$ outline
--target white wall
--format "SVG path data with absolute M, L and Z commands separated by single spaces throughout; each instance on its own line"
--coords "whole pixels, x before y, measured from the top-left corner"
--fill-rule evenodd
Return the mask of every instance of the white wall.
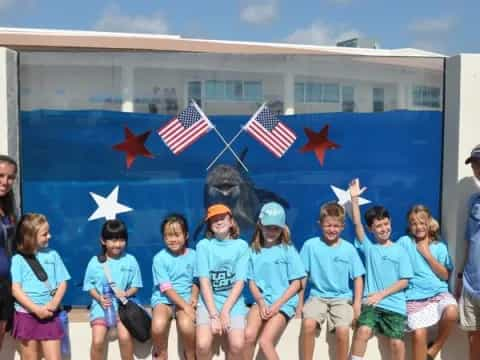
M 463 54 L 448 58 L 446 66 L 446 91 L 443 163 L 442 200 L 442 231 L 449 243 L 450 250 L 457 266 L 462 263 L 465 246 L 465 241 L 464 237 L 467 212 L 467 200 L 472 193 L 480 191 L 476 186 L 472 178 L 472 172 L 470 167 L 463 162 L 469 155 L 472 148 L 480 142 L 480 116 L 478 92 L 480 88 L 480 54 Z

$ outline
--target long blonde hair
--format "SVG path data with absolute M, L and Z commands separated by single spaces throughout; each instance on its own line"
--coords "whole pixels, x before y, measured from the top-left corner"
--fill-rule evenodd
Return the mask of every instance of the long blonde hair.
M 258 253 L 264 245 L 264 239 L 262 231 L 262 226 L 260 222 L 257 222 L 254 234 L 252 238 L 251 246 L 254 251 Z M 278 243 L 286 246 L 292 244 L 290 230 L 286 224 L 283 228 L 278 240 Z
M 414 235 L 411 231 L 410 222 L 412 218 L 419 218 L 425 221 L 427 225 L 428 229 L 428 234 L 429 240 L 433 242 L 435 241 L 439 241 L 440 237 L 440 227 L 438 222 L 431 214 L 430 210 L 426 206 L 422 205 L 414 205 L 409 211 L 407 215 L 407 220 L 409 224 L 407 228 L 407 233 L 413 238 L 415 238 Z

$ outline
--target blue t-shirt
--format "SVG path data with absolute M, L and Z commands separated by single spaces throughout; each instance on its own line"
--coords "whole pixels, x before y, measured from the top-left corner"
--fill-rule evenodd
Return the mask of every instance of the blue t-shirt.
M 407 301 L 412 300 L 418 300 L 430 298 L 438 294 L 448 291 L 448 282 L 439 278 L 434 272 L 428 263 L 416 248 L 415 240 L 409 236 L 403 236 L 396 241 L 400 245 L 407 251 L 414 273 L 413 277 L 410 279 L 408 288 L 406 290 Z M 435 259 L 449 270 L 453 268 L 446 244 L 439 241 L 430 243 L 429 247 L 430 251 Z
M 277 245 L 267 248 L 261 248 L 258 253 L 253 249 L 250 250 L 249 266 L 248 271 L 247 278 L 254 281 L 256 285 L 260 290 L 267 304 L 271 305 L 281 297 L 290 285 L 291 281 L 305 277 L 306 273 L 303 264 L 297 251 L 293 245 Z M 294 316 L 299 296 L 295 294 L 281 307 L 281 311 L 290 317 Z
M 155 255 L 152 266 L 153 280 L 154 285 L 151 300 L 151 306 L 154 307 L 158 304 L 172 304 L 171 300 L 163 293 L 167 290 L 172 288 L 185 302 L 190 302 L 192 287 L 194 280 L 194 273 L 196 257 L 195 251 L 187 248 L 185 253 L 181 255 L 176 255 L 172 253 L 167 249 L 163 249 Z
M 464 270 L 464 287 L 467 292 L 478 298 L 480 297 L 480 193 L 476 193 L 470 198 L 468 210 L 469 208 L 466 233 L 466 239 L 470 245 Z
M 44 305 L 52 300 L 51 290 L 41 281 L 37 277 L 25 259 L 19 253 L 13 256 L 10 270 L 12 279 L 12 283 L 18 283 L 24 292 L 32 302 L 38 305 Z M 49 283 L 52 289 L 56 289 L 61 283 L 70 279 L 70 275 L 63 262 L 59 254 L 54 250 L 47 248 L 41 248 L 35 255 L 35 256 L 47 274 Z M 15 305 L 16 310 L 23 310 L 22 306 L 16 302 Z
M 371 294 L 381 291 L 390 287 L 395 283 L 402 279 L 409 279 L 413 277 L 413 270 L 408 255 L 403 247 L 398 244 L 394 243 L 387 246 L 372 243 L 366 235 L 362 243 L 356 239 L 355 246 L 364 254 L 365 258 L 366 274 L 364 288 L 364 296 L 366 297 Z M 405 290 L 401 290 L 384 298 L 376 305 L 380 308 L 401 314 L 406 316 L 406 299 Z
M 111 274 L 112 280 L 120 291 L 125 291 L 131 288 L 141 288 L 142 286 L 141 272 L 137 261 L 134 256 L 127 254 L 123 254 L 117 259 L 108 258 L 106 262 Z M 103 291 L 103 284 L 108 283 L 103 268 L 103 264 L 98 261 L 97 256 L 93 256 L 89 262 L 86 270 L 83 285 L 83 290 L 87 292 L 94 288 L 101 296 Z M 92 300 L 90 311 L 90 321 L 104 317 L 104 310 L 100 303 L 93 299 Z M 118 303 L 114 298 L 112 302 L 116 310 L 118 310 Z
M 346 299 L 351 300 L 353 296 L 351 281 L 356 278 L 365 274 L 365 270 L 357 251 L 352 244 L 342 239 L 339 240 L 336 246 L 330 246 L 319 237 L 315 237 L 306 241 L 303 246 L 300 255 L 306 270 L 309 276 L 309 283 L 311 287 L 310 296 L 326 298 Z
M 200 240 L 196 247 L 197 260 L 196 261 L 196 276 L 199 278 L 209 278 L 212 287 L 215 304 L 218 311 L 220 312 L 235 282 L 240 281 L 245 281 L 247 273 L 249 253 L 248 243 L 241 239 L 234 239 L 220 240 L 214 238 Z M 243 294 L 241 294 L 229 313 L 233 316 L 246 315 L 246 308 Z M 201 295 L 199 305 L 206 307 L 202 296 Z

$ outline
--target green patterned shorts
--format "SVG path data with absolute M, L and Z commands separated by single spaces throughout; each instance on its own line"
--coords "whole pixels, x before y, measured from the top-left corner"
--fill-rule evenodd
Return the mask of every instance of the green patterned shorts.
M 357 327 L 366 326 L 372 329 L 375 333 L 383 335 L 389 338 L 399 339 L 403 339 L 405 330 L 406 321 L 407 317 L 401 314 L 369 305 L 364 305 L 360 316 L 357 322 Z

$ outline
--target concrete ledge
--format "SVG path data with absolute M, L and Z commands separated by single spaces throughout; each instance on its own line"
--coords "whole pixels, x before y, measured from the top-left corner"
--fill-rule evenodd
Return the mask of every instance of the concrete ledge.
M 80 319 L 86 315 L 81 312 L 74 312 L 71 317 L 70 328 L 70 336 L 72 351 L 71 360 L 84 360 L 89 358 L 91 335 L 89 323 Z M 301 321 L 294 318 L 289 324 L 277 346 L 282 359 L 299 359 L 298 347 Z M 449 339 L 443 351 L 436 359 L 467 359 L 468 353 L 468 346 L 466 334 L 457 328 Z M 316 341 L 315 358 L 322 358 L 335 359 L 334 336 L 321 331 Z M 370 360 L 389 359 L 388 345 L 383 338 L 374 337 L 369 342 L 365 358 Z M 0 360 L 19 360 L 20 356 L 15 351 L 15 344 L 11 336 L 6 337 L 0 356 Z M 180 359 L 177 343 L 177 332 L 173 321 L 169 339 L 169 359 Z M 135 359 L 151 359 L 151 342 L 143 344 L 136 343 Z M 105 359 L 121 359 L 117 341 L 110 341 Z M 224 354 L 219 348 L 213 359 L 225 359 Z M 407 335 L 407 359 L 410 358 L 410 339 Z

